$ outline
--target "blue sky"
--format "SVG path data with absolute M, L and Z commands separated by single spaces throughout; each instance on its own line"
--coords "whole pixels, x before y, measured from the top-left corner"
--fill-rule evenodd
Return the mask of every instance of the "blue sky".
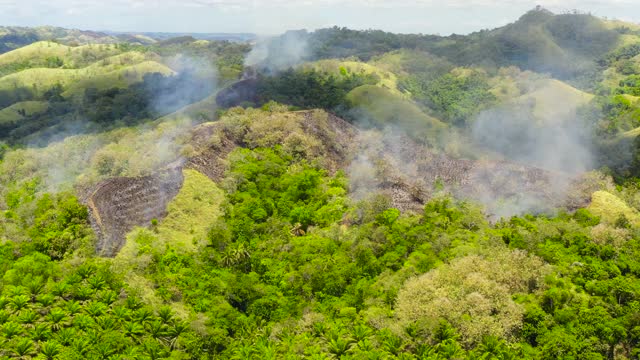
M 521 14 L 539 4 L 557 13 L 577 9 L 597 15 L 640 23 L 640 0 L 393 0 L 177 0 L 0 0 L 0 25 L 17 25 L 24 26 L 49 25 L 94 30 L 187 32 L 253 32 L 263 34 L 276 34 L 288 29 L 312 29 L 336 25 L 359 29 L 373 28 L 396 32 L 413 33 L 435 33 L 444 35 L 452 33 L 466 33 L 486 28 L 493 28 L 516 20 Z

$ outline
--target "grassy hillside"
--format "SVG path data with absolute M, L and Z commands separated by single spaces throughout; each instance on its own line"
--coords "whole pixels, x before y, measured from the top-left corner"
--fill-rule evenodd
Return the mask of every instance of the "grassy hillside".
M 169 243 L 173 247 L 187 251 L 194 251 L 206 245 L 206 238 L 209 228 L 208 224 L 212 223 L 222 215 L 222 202 L 224 198 L 223 191 L 212 181 L 204 175 L 194 170 L 184 170 L 184 183 L 179 193 L 167 207 L 167 215 L 157 226 L 157 235 L 160 241 L 153 246 L 161 246 Z
M 23 102 L 16 103 L 10 106 L 0 110 L 0 124 L 13 123 L 18 122 L 26 117 L 46 111 L 48 107 L 48 103 L 43 101 L 27 101 Z
M 105 89 L 117 87 L 124 88 L 134 83 L 141 82 L 145 74 L 158 73 L 165 75 L 171 75 L 176 73 L 173 70 L 162 64 L 154 61 L 145 61 L 134 65 L 125 66 L 117 70 L 105 72 L 100 71 L 92 72 L 93 69 L 88 69 L 80 74 L 76 75 L 76 82 L 68 85 L 68 90 L 63 93 L 63 96 L 71 96 L 81 94 L 84 89 L 88 88 Z M 0 78 L 0 85 L 2 81 Z
M 434 143 L 440 133 L 448 127 L 439 120 L 424 113 L 418 106 L 395 93 L 384 88 L 372 85 L 366 85 L 357 88 L 351 91 L 346 98 L 353 110 L 353 115 L 358 123 L 365 125 L 372 125 L 382 127 L 389 126 L 402 128 L 408 131 L 409 134 L 419 139 L 428 143 Z
M 574 88 L 567 84 L 555 79 L 539 80 L 532 85 L 532 89 L 528 92 L 512 100 L 514 104 L 530 109 L 535 119 L 542 124 L 547 124 L 568 119 L 576 116 L 576 111 L 593 99 L 593 95 L 587 93 Z
M 156 72 L 166 75 L 175 73 L 166 66 L 154 61 L 141 61 L 130 65 L 113 64 L 106 62 L 79 69 L 60 69 L 38 68 L 28 69 L 9 75 L 0 78 L 0 90 L 9 90 L 21 87 L 30 89 L 36 94 L 41 94 L 52 87 L 59 84 L 67 91 L 64 95 L 71 95 L 89 87 L 95 87 L 101 89 L 112 87 L 123 87 L 142 80 L 144 74 Z M 131 54 L 115 57 L 121 59 L 126 56 L 143 60 L 144 56 Z
M 54 67 L 77 68 L 87 66 L 97 61 L 106 57 L 115 55 L 121 52 L 117 45 L 109 44 L 99 44 L 76 46 L 70 46 L 48 41 L 40 41 L 0 55 L 0 69 L 6 68 L 13 63 L 26 68 L 31 67 Z
M 207 49 L 200 60 L 179 54 L 161 56 L 142 47 L 133 48 L 129 45 L 94 44 L 74 47 L 48 42 L 40 42 L 0 55 L 0 59 L 9 73 L 0 77 L 0 110 L 19 102 L 32 101 L 48 102 L 50 106 L 43 112 L 23 112 L 19 118 L 11 108 L 2 113 L 8 121 L 0 122 L 0 137 L 11 142 L 29 141 L 44 144 L 58 132 L 66 132 L 69 125 L 78 131 L 101 131 L 124 125 L 129 126 L 177 111 L 212 94 L 216 86 L 216 67 L 206 62 L 216 60 L 205 58 L 211 49 Z M 202 108 L 200 118 L 213 118 L 215 108 L 206 108 L 204 103 L 197 108 Z M 216 43 L 206 45 L 218 50 Z M 78 122 L 79 117 L 88 120 Z M 220 46 L 221 52 L 228 47 Z
M 592 201 L 588 209 L 594 214 L 601 217 L 606 223 L 614 224 L 622 218 L 626 219 L 628 221 L 634 226 L 640 226 L 640 212 L 636 209 L 629 206 L 623 200 L 608 192 L 602 191 L 597 191 L 592 196 Z
M 341 71 L 347 71 L 358 74 L 373 75 L 379 80 L 376 85 L 384 88 L 397 95 L 401 95 L 398 89 L 398 81 L 397 77 L 394 73 L 390 72 L 371 64 L 355 61 L 325 60 L 309 63 L 305 63 L 302 67 L 314 69 L 318 71 L 327 72 L 337 76 L 341 75 Z
M 89 31 L 85 31 L 48 26 L 36 27 L 31 28 L 23 27 L 6 27 L 0 26 L 0 54 L 39 41 L 49 41 L 54 40 L 71 45 L 75 45 L 93 43 L 117 43 L 118 39 L 103 33 Z

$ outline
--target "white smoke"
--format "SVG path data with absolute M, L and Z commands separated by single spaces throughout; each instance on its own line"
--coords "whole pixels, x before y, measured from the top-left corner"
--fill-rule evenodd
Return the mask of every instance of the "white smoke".
M 306 30 L 299 30 L 297 31 L 288 31 L 281 36 L 273 37 L 266 37 L 259 39 L 245 59 L 245 66 L 257 68 L 267 73 L 274 73 L 291 67 L 299 64 L 309 57 L 308 34 Z

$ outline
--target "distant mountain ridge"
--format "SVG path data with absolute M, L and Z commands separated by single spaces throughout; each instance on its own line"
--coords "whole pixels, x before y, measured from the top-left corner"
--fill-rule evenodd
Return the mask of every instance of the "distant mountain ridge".
M 234 42 L 244 42 L 254 40 L 257 35 L 249 33 L 182 33 L 160 32 L 129 32 L 99 31 L 72 29 L 50 26 L 29 27 L 13 26 L 0 26 L 0 54 L 40 41 L 53 41 L 72 46 L 97 43 L 102 44 L 129 43 L 134 44 L 147 45 L 173 38 L 182 37 L 191 37 L 198 40 L 224 40 Z
M 118 38 L 104 33 L 92 31 L 73 29 L 68 29 L 50 26 L 30 27 L 0 26 L 0 53 L 7 52 L 30 44 L 38 41 L 49 40 L 54 40 L 69 45 L 76 45 L 92 43 L 116 43 L 121 41 Z
M 119 37 L 128 35 L 139 36 L 145 36 L 160 41 L 180 37 L 192 37 L 197 40 L 224 41 L 242 42 L 255 40 L 258 35 L 251 33 L 208 33 L 186 32 L 128 32 L 108 31 L 104 31 L 104 33 Z

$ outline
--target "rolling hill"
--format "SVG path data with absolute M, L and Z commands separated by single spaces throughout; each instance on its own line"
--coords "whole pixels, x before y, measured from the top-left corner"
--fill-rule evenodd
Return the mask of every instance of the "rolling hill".
M 639 355 L 640 299 L 640 60 L 640 26 L 577 13 L 556 15 L 538 7 L 509 25 L 466 35 L 391 34 L 383 31 L 336 28 L 291 32 L 279 39 L 279 49 L 305 49 L 299 57 L 283 51 L 247 67 L 252 44 L 237 42 L 253 38 L 245 33 L 221 42 L 202 34 L 144 34 L 98 33 L 49 28 L 0 30 L 0 59 L 0 358 L 92 359 L 115 358 L 164 359 L 632 359 Z M 270 64 L 292 64 L 291 68 L 273 69 Z

